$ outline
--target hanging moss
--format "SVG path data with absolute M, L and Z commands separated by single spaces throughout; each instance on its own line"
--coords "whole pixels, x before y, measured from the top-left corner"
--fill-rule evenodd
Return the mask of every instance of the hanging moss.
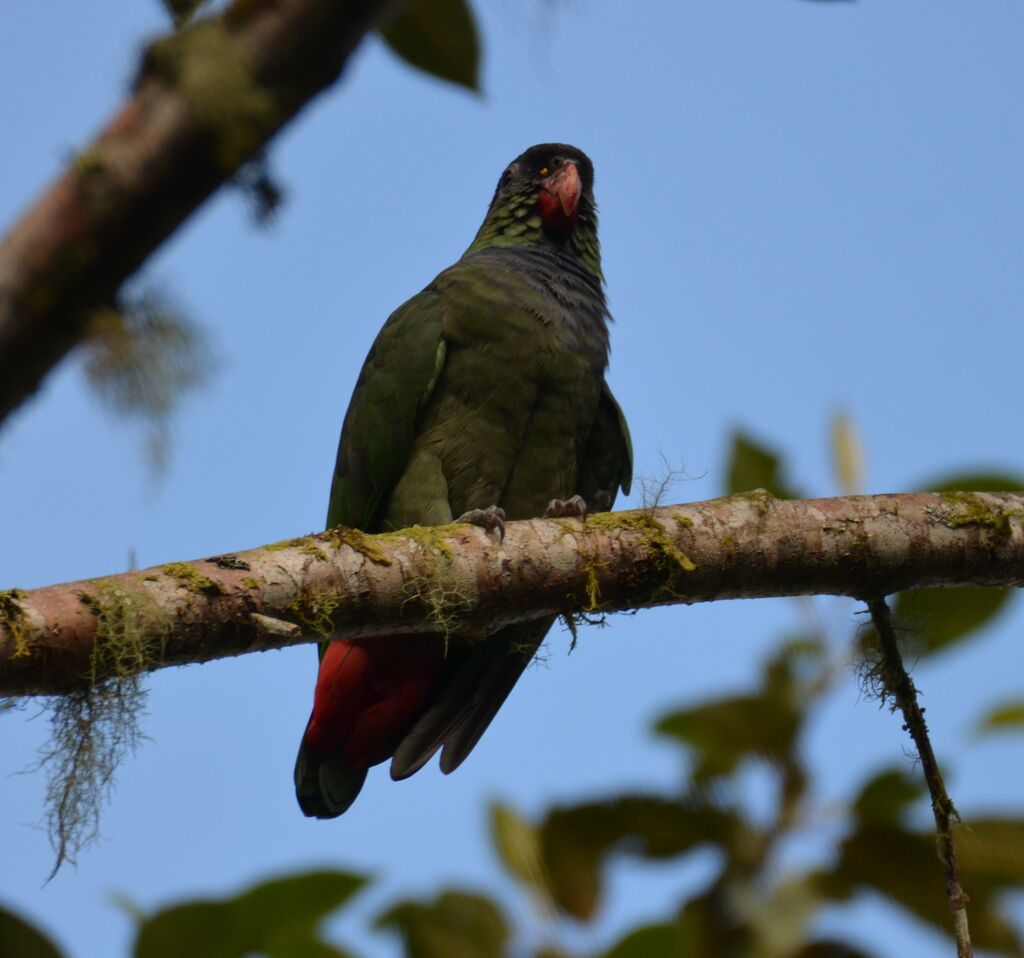
M 134 752 L 143 737 L 140 724 L 147 696 L 140 676 L 157 665 L 163 656 L 168 626 L 161 610 L 143 590 L 126 589 L 114 581 L 98 580 L 92 584 L 93 591 L 79 593 L 79 599 L 97 619 L 96 637 L 83 687 L 69 694 L 50 697 L 46 706 L 52 730 L 49 744 L 41 754 L 39 765 L 47 769 L 46 822 L 55 854 L 53 876 L 65 860 L 74 863 L 78 853 L 98 838 L 102 804 L 113 785 L 115 772 L 124 758 Z

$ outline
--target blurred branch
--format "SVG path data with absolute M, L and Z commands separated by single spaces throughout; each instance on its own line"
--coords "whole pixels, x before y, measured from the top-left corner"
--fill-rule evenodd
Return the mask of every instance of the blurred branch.
M 888 605 L 884 598 L 875 598 L 868 603 L 872 620 L 878 635 L 882 656 L 879 668 L 886 692 L 903 715 L 905 727 L 915 744 L 929 792 L 936 826 L 939 859 L 943 865 L 947 900 L 953 919 L 958 958 L 969 958 L 973 955 L 966 907 L 969 897 L 962 886 L 952 825 L 961 819 L 948 794 L 931 743 L 923 710 L 918 701 L 918 692 L 903 664 Z
M 44 376 L 84 336 L 91 309 L 112 301 L 120 286 L 162 242 L 316 95 L 334 82 L 362 37 L 398 5 L 397 0 L 235 0 L 219 15 L 190 24 L 176 34 L 160 39 L 147 48 L 131 95 L 99 135 L 43 194 L 0 243 L 0 422 L 38 388 Z
M 110 674 L 103 661 L 144 663 L 147 670 L 281 647 L 330 635 L 345 638 L 447 631 L 471 635 L 512 622 L 577 611 L 596 613 L 721 599 L 830 594 L 868 598 L 910 588 L 961 585 L 1024 586 L 1024 493 L 923 493 L 810 500 L 780 500 L 759 492 L 692 504 L 590 516 L 586 521 L 561 519 L 509 522 L 504 543 L 471 526 L 418 527 L 373 537 L 344 527 L 246 552 L 33 590 L 0 592 L 0 694 L 48 694 L 71 690 Z

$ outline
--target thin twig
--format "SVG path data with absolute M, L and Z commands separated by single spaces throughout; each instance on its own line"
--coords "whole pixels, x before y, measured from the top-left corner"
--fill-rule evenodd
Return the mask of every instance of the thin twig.
M 916 688 L 904 667 L 893 627 L 889 607 L 883 597 L 868 602 L 873 623 L 878 634 L 883 657 L 883 672 L 886 690 L 902 713 L 905 725 L 916 746 L 930 795 L 937 833 L 938 855 L 943 865 L 947 898 L 953 919 L 958 958 L 970 958 L 973 954 L 969 931 L 966 903 L 970 900 L 961 883 L 952 825 L 961 819 L 948 794 L 929 737 L 923 709 L 919 705 Z

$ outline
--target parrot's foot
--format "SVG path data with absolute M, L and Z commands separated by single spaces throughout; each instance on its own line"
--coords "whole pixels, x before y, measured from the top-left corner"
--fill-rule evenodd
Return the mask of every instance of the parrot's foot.
M 575 495 L 567 500 L 553 499 L 549 503 L 543 518 L 585 518 L 589 509 L 585 501 L 580 495 Z
M 485 509 L 475 509 L 467 511 L 456 519 L 455 523 L 469 523 L 480 527 L 489 532 L 497 530 L 499 535 L 499 540 L 503 541 L 505 534 L 505 525 L 506 515 L 504 510 L 495 504 Z

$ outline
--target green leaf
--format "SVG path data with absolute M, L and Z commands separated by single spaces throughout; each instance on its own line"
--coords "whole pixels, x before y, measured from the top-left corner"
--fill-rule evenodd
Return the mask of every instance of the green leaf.
M 967 881 L 985 882 L 994 891 L 1011 890 L 1024 890 L 1024 819 L 991 818 L 971 821 L 957 830 L 956 837 L 961 866 Z
M 267 939 L 285 925 L 305 927 L 310 929 L 347 901 L 367 883 L 364 877 L 340 871 L 317 871 L 263 882 L 232 901 L 237 918 L 250 930 L 255 929 L 261 939 Z
M 535 889 L 545 896 L 549 894 L 546 883 L 541 853 L 540 838 L 536 828 L 512 809 L 496 802 L 490 807 L 490 828 L 493 843 L 500 860 L 508 872 L 528 887 Z
M 432 75 L 476 91 L 479 87 L 480 44 L 476 25 L 471 9 L 465 0 L 409 0 L 390 24 L 380 31 L 383 39 L 397 55 L 411 65 Z
M 847 943 L 831 939 L 819 939 L 806 945 L 796 954 L 795 958 L 875 958 L 872 954 Z
M 930 832 L 911 832 L 895 826 L 863 825 L 842 843 L 838 861 L 820 883 L 822 891 L 843 900 L 856 888 L 872 888 L 951 938 L 953 928 L 944 889 L 943 870 L 936 851 L 935 836 Z M 1024 947 L 1004 905 L 1005 892 L 1024 890 L 1024 820 L 977 820 L 955 830 L 962 884 L 970 898 L 969 915 L 972 942 L 978 948 L 1017 956 L 1024 954 Z
M 365 885 L 366 878 L 345 872 L 323 871 L 300 874 L 264 882 L 233 898 L 190 902 L 163 910 L 140 924 L 134 952 L 135 958 L 245 958 L 254 953 L 274 958 L 344 958 L 346 953 L 317 937 L 317 926 Z
M 957 473 L 937 478 L 929 483 L 916 486 L 919 490 L 933 492 L 980 491 L 1000 492 L 1024 490 L 1024 479 L 1018 475 L 996 471 L 990 472 L 973 472 Z
M 602 890 L 602 870 L 605 858 L 615 850 L 653 859 L 669 858 L 689 851 L 702 844 L 712 842 L 729 847 L 735 845 L 738 824 L 732 814 L 720 808 L 655 796 L 628 795 L 613 800 L 552 809 L 540 830 L 544 864 L 549 878 L 551 893 L 557 905 L 568 914 L 582 920 L 590 919 L 597 910 Z
M 450 890 L 444 892 L 432 903 L 426 904 L 413 901 L 402 902 L 377 917 L 375 927 L 397 931 L 404 939 L 406 954 L 412 958 L 502 958 L 509 933 L 507 921 L 497 905 L 489 899 L 472 893 Z
M 180 28 L 186 25 L 198 10 L 208 0 L 161 0 L 163 6 L 172 17 L 175 27 Z
M 744 758 L 755 755 L 776 763 L 792 752 L 803 717 L 793 704 L 758 695 L 719 698 L 665 716 L 656 725 L 655 732 L 673 738 L 689 746 L 696 753 L 692 777 L 698 782 L 733 773 Z
M 879 773 L 866 783 L 852 805 L 852 812 L 863 825 L 895 825 L 901 823 L 905 811 L 924 794 L 925 786 L 920 776 L 913 776 L 904 768 L 892 768 Z
M 781 476 L 781 460 L 778 454 L 757 442 L 739 430 L 735 430 L 732 435 L 728 469 L 726 494 L 731 495 L 758 489 L 764 489 L 778 498 L 801 498 L 798 494 L 784 482 Z
M 674 923 L 651 925 L 633 930 L 606 953 L 603 958 L 678 958 L 691 952 L 684 932 L 680 925 Z
M 924 656 L 946 649 L 970 637 L 997 616 L 1007 606 L 1015 590 L 975 587 L 942 589 L 924 589 L 899 593 L 893 606 L 893 615 L 902 640 L 914 654 Z
M 808 705 L 812 702 L 820 684 L 823 651 L 817 642 L 799 638 L 787 642 L 764 664 L 762 688 L 751 694 L 718 698 L 666 715 L 656 723 L 655 731 L 684 743 L 694 751 L 693 779 L 698 782 L 733 773 L 742 760 L 749 757 L 759 757 L 786 771 L 802 777 L 796 746 Z
M 731 897 L 721 880 L 710 887 L 705 893 L 686 902 L 681 911 L 679 921 L 689 944 L 686 956 L 748 956 L 756 953 L 751 931 L 739 918 L 734 909 Z
M 821 904 L 821 895 L 814 881 L 806 876 L 798 876 L 791 879 L 778 880 L 759 888 L 756 883 L 737 883 L 731 894 L 732 907 L 749 928 L 754 943 L 750 953 L 764 955 L 792 955 L 805 939 L 810 924 Z
M 1013 702 L 1007 702 L 992 709 L 979 725 L 978 732 L 1009 731 L 1024 731 L 1024 700 Z
M 18 915 L 0 906 L 0 955 L 21 958 L 62 958 L 62 953 L 52 941 L 40 930 Z

